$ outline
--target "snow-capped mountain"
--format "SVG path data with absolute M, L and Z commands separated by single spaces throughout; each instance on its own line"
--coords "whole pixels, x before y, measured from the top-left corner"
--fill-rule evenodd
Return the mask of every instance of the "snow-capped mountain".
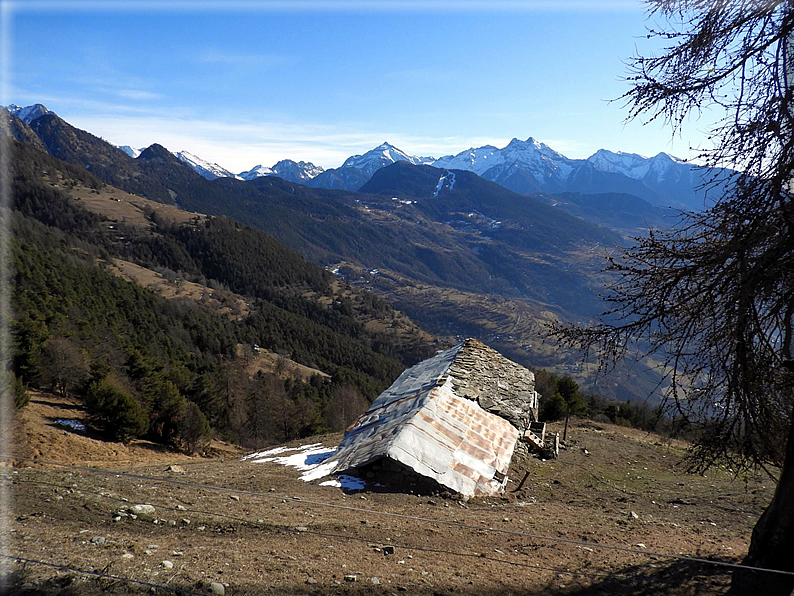
M 387 142 L 385 142 L 377 147 L 361 155 L 355 155 L 350 157 L 344 162 L 340 168 L 344 168 L 353 167 L 361 170 L 370 177 L 379 169 L 398 161 L 406 161 L 414 165 L 430 164 L 434 158 L 411 156 Z
M 326 170 L 307 183 L 311 187 L 349 190 L 356 191 L 368 181 L 374 173 L 382 168 L 397 162 L 405 162 L 415 165 L 426 165 L 432 163 L 435 158 L 413 156 L 408 154 L 387 142 L 385 142 L 362 155 L 355 155 L 350 157 L 338 168 Z
M 300 161 L 296 162 L 290 159 L 286 159 L 278 162 L 271 167 L 266 167 L 262 165 L 258 165 L 250 170 L 239 173 L 238 176 L 245 180 L 249 180 L 263 176 L 276 176 L 289 181 L 304 184 L 324 172 L 324 169 L 309 162 Z
M 251 180 L 259 177 L 273 175 L 273 170 L 270 168 L 260 164 L 247 171 L 240 172 L 237 176 L 244 180 Z
M 133 159 L 137 158 L 141 154 L 141 150 L 132 147 L 128 145 L 116 146 L 123 151 Z
M 468 170 L 487 178 L 492 179 L 495 175 L 487 176 L 487 171 L 502 172 L 516 164 L 520 165 L 530 170 L 540 184 L 547 181 L 550 175 L 563 178 L 567 176 L 573 168 L 572 160 L 530 137 L 525 142 L 514 137 L 506 147 L 499 149 L 491 145 L 475 148 L 471 148 L 456 155 L 446 156 L 438 159 L 429 164 L 439 168 Z
M 703 181 L 704 168 L 696 166 L 662 152 L 650 159 L 633 153 L 617 153 L 601 149 L 586 160 L 569 158 L 530 137 L 527 141 L 513 140 L 501 150 L 491 145 L 469 149 L 456 155 L 442 157 L 432 163 L 433 167 L 468 170 L 518 193 L 544 192 L 548 193 L 567 192 L 594 193 L 614 192 L 632 194 L 657 205 L 667 205 L 697 209 L 703 209 L 705 194 L 697 188 Z
M 620 174 L 642 182 L 647 186 L 654 189 L 662 195 L 675 198 L 678 202 L 701 210 L 706 192 L 700 188 L 707 180 L 716 179 L 717 183 L 709 192 L 716 197 L 722 192 L 723 186 L 734 172 L 728 170 L 710 169 L 704 167 L 690 164 L 663 151 L 650 158 L 631 153 L 615 152 L 601 149 L 587 159 L 600 170 Z
M 8 110 L 29 125 L 34 120 L 39 117 L 50 112 L 44 105 L 38 103 L 25 107 L 21 107 L 15 104 L 11 104 L 7 106 Z
M 215 163 L 208 162 L 186 151 L 172 152 L 178 159 L 188 165 L 205 178 L 211 180 L 222 177 L 239 178 L 238 176 Z

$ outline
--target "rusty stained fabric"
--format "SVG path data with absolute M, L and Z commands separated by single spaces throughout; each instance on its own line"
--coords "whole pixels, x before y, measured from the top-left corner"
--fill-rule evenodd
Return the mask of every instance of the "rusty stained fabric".
M 396 385 L 400 387 L 400 392 L 384 392 L 344 438 L 333 457 L 338 461 L 334 474 L 349 471 L 386 457 L 404 464 L 419 474 L 432 479 L 453 491 L 470 496 L 485 496 L 502 492 L 507 481 L 507 473 L 519 432 L 507 421 L 482 409 L 474 402 L 456 395 L 449 379 L 440 387 L 430 382 L 435 373 L 445 369 L 460 348 L 454 348 L 438 355 Z

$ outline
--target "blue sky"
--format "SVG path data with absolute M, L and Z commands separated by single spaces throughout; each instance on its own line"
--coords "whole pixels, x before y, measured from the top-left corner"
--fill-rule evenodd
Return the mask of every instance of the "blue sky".
M 690 144 L 703 144 L 705 122 L 691 121 L 676 139 L 660 124 L 623 123 L 627 111 L 617 102 L 607 102 L 628 90 L 624 60 L 636 50 L 650 51 L 644 5 L 636 1 L 384 2 L 51 2 L 28 1 L 23 3 L 3 2 L 5 64 L 0 103 L 42 103 L 73 124 L 116 143 L 142 147 L 157 141 L 172 150 L 185 150 L 237 172 L 284 158 L 309 161 L 327 168 L 339 166 L 346 157 L 388 141 L 411 154 L 440 156 L 488 143 L 502 147 L 514 137 L 534 137 L 570 157 L 586 157 L 601 147 L 650 155 L 663 151 L 688 158 Z

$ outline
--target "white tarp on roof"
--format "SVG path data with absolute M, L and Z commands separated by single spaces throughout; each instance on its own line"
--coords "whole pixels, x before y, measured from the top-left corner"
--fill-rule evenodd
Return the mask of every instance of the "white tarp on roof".
M 406 388 L 416 389 L 419 393 L 397 392 L 382 395 L 370 409 L 346 435 L 333 457 L 339 462 L 333 473 L 339 473 L 363 466 L 383 458 L 390 458 L 458 493 L 473 496 L 493 494 L 503 491 L 510 462 L 519 433 L 509 422 L 482 409 L 473 401 L 456 396 L 449 381 L 440 386 L 426 387 L 433 374 L 425 374 L 436 367 L 429 363 L 440 356 L 442 361 L 449 357 L 449 350 L 428 361 L 423 372 L 405 378 Z

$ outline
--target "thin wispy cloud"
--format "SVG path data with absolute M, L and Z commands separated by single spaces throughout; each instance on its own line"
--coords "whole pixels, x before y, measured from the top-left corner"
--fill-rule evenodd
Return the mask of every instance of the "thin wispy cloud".
M 143 101 L 153 101 L 163 99 L 164 95 L 159 93 L 137 89 L 121 88 L 105 88 L 104 90 L 109 94 L 118 96 L 119 97 L 127 99 Z
M 297 62 L 296 58 L 287 56 L 271 54 L 245 54 L 223 51 L 215 49 L 210 49 L 198 55 L 197 59 L 200 63 L 210 65 L 217 65 L 229 67 L 241 67 L 262 69 L 293 65 Z

